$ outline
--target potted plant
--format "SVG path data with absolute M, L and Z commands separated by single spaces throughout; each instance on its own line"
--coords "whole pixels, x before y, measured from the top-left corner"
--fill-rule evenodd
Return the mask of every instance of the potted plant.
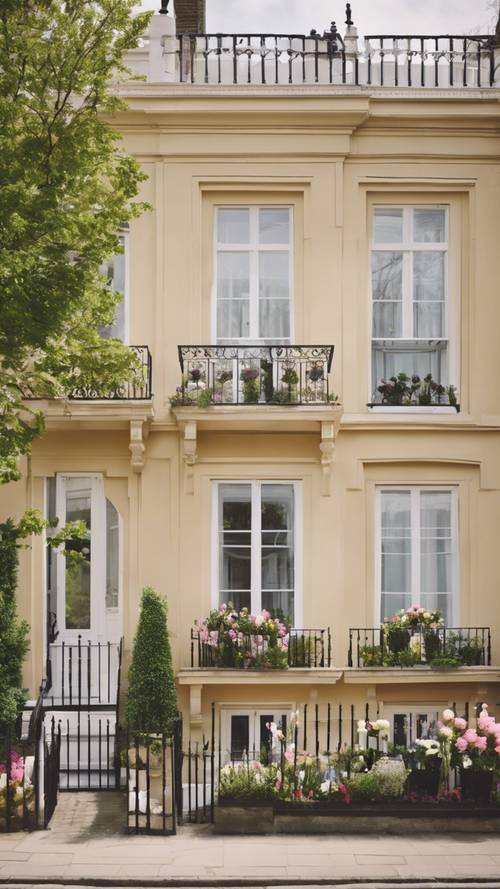
M 299 376 L 293 364 L 286 365 L 281 377 L 282 382 L 287 388 L 289 402 L 293 403 L 297 401 L 297 388 L 299 381 Z
M 422 795 L 437 797 L 439 792 L 441 769 L 441 745 L 439 741 L 434 739 L 417 739 L 415 742 L 414 758 L 415 766 L 411 771 L 409 775 L 409 791 Z
M 244 403 L 258 403 L 260 394 L 259 385 L 260 371 L 254 367 L 249 367 L 241 369 L 240 378 L 243 385 L 242 387 Z
M 470 727 L 465 719 L 458 717 L 450 710 L 444 710 L 443 715 L 444 724 L 440 731 L 448 734 L 451 753 L 451 763 L 460 769 L 460 780 L 463 798 L 484 803 L 489 802 L 493 787 L 493 779 L 500 766 L 500 723 L 496 723 L 494 718 L 488 714 L 487 705 L 483 704 L 475 727 Z
M 233 374 L 231 370 L 227 369 L 222 369 L 217 376 L 217 381 L 221 388 L 221 398 L 223 403 L 231 403 L 233 399 L 232 388 L 232 384 Z

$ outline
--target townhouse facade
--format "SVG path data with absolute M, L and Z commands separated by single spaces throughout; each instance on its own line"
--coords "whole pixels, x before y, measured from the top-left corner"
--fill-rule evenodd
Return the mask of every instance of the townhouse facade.
M 44 676 L 55 707 L 82 695 L 105 711 L 116 696 L 119 642 L 123 636 L 122 692 L 137 620 L 141 589 L 148 584 L 166 594 L 179 700 L 186 732 L 200 741 L 210 733 L 212 706 L 223 751 L 262 748 L 268 724 L 307 704 L 325 730 L 340 733 L 342 713 L 373 713 L 390 720 L 392 742 L 405 743 L 447 705 L 473 713 L 477 704 L 500 702 L 500 573 L 496 549 L 500 514 L 500 399 L 497 382 L 500 258 L 498 248 L 500 81 L 498 52 L 488 38 L 359 37 L 348 6 L 346 28 L 303 36 L 178 34 L 174 11 L 164 3 L 129 66 L 144 77 L 117 88 L 129 106 L 110 121 L 147 175 L 141 195 L 153 208 L 123 231 L 124 254 L 109 261 L 109 281 L 124 294 L 113 331 L 136 351 L 143 368 L 143 381 L 111 393 L 80 391 L 59 402 L 45 402 L 46 430 L 26 462 L 24 480 L 2 490 L 2 515 L 18 515 L 31 506 L 64 520 L 83 517 L 92 530 L 84 561 L 72 566 L 38 540 L 21 557 L 19 608 L 32 627 L 25 681 L 34 699 Z M 194 623 L 222 604 L 285 616 L 291 624 L 289 669 L 236 669 L 215 662 Z M 413 605 L 441 612 L 449 638 L 474 644 L 477 656 L 463 662 L 390 666 L 380 658 L 380 622 Z

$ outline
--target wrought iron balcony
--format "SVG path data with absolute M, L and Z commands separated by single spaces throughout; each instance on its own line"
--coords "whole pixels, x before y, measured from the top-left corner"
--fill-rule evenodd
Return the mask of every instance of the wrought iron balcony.
M 368 35 L 358 41 L 357 33 L 348 20 L 348 27 L 343 39 L 334 26 L 320 34 L 314 31 L 307 35 L 296 34 L 252 33 L 166 34 L 161 38 L 164 81 L 177 83 L 219 85 L 315 85 L 393 87 L 457 88 L 477 88 L 495 86 L 497 64 L 494 35 Z M 151 41 L 142 42 L 152 53 Z
M 421 665 L 440 667 L 475 666 L 489 666 L 491 662 L 491 635 L 489 627 L 465 627 L 459 628 L 437 627 L 394 627 L 392 625 L 389 633 L 385 627 L 369 628 L 349 628 L 348 667 L 409 667 Z
M 224 345 L 210 346 L 178 346 L 179 358 L 182 374 L 182 382 L 171 402 L 175 405 L 209 406 L 214 405 L 314 405 L 327 404 L 335 399 L 330 393 L 328 377 L 333 359 L 334 346 L 250 345 Z
M 74 388 L 68 396 L 72 400 L 147 400 L 152 398 L 152 357 L 147 345 L 129 345 L 130 350 L 136 355 L 138 367 L 132 379 L 124 381 L 121 385 L 111 388 L 101 388 L 96 381 L 86 381 L 79 386 Z
M 330 629 L 326 629 L 290 629 L 284 645 L 280 644 L 280 650 L 284 653 L 280 663 L 268 663 L 273 660 L 267 657 L 270 650 L 269 637 L 265 634 L 258 635 L 239 633 L 234 640 L 229 642 L 227 638 L 220 640 L 216 634 L 212 634 L 210 641 L 205 641 L 199 631 L 191 629 L 191 668 L 220 668 L 257 669 L 272 666 L 280 668 L 322 668 L 331 666 L 332 652 Z

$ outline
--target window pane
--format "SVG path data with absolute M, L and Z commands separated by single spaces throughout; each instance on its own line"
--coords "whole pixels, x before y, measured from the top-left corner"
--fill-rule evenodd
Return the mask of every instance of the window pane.
M 262 531 L 261 572 L 262 606 L 270 610 L 281 609 L 285 615 L 293 619 L 294 561 L 293 536 L 294 518 L 294 490 L 292 485 L 281 485 L 265 484 L 261 490 L 261 525 Z
M 240 531 L 251 530 L 251 486 L 246 484 L 232 484 L 228 485 L 224 484 L 219 486 L 220 510 L 219 509 L 220 523 L 220 528 L 229 531 Z
M 231 715 L 231 739 L 230 743 L 231 747 L 230 754 L 232 759 L 242 759 L 244 753 L 249 751 L 249 715 Z
M 101 336 L 106 339 L 113 338 L 117 338 L 124 341 L 125 335 L 125 253 L 121 253 L 110 258 L 100 269 L 102 275 L 106 276 L 111 290 L 122 294 L 122 298 L 115 308 L 115 318 L 113 323 L 105 326 L 101 326 L 99 331 Z M 124 244 L 123 238 L 121 241 Z
M 249 313 L 249 300 L 219 299 L 217 305 L 217 339 L 231 339 L 248 338 L 250 330 Z
M 106 609 L 114 609 L 118 608 L 119 580 L 119 521 L 118 512 L 110 500 L 106 499 L 106 540 L 107 544 L 106 553 Z
M 444 283 L 445 253 L 441 251 L 417 251 L 413 253 L 413 300 L 444 300 Z
M 451 591 L 452 585 L 452 549 L 451 526 L 451 492 L 423 491 L 420 497 L 421 553 L 421 589 L 423 593 L 443 593 Z
M 403 238 L 403 210 L 400 208 L 387 208 L 376 208 L 374 212 L 374 243 L 381 244 L 397 244 L 402 242 Z
M 251 595 L 251 485 L 224 484 L 219 486 L 219 602 L 232 602 L 235 608 L 250 607 Z
M 278 298 L 276 297 L 289 298 L 289 256 L 288 252 L 282 251 L 259 252 L 259 299 Z
M 401 302 L 391 302 L 381 301 L 373 303 L 373 337 L 378 338 L 396 338 L 402 335 L 402 306 Z
M 83 555 L 83 560 L 75 562 L 66 560 L 65 575 L 65 603 L 66 629 L 90 629 L 91 621 L 91 539 L 66 541 L 66 550 L 76 551 Z M 91 534 L 91 494 L 92 484 L 90 478 L 66 478 L 66 522 L 84 520 Z
M 443 324 L 444 303 L 422 302 L 424 303 L 414 303 L 413 310 L 414 336 L 420 338 L 436 339 L 443 335 L 444 322 Z
M 392 592 L 396 593 L 411 592 L 411 520 L 410 491 L 381 492 L 381 592 Z
M 446 211 L 442 208 L 419 208 L 413 210 L 413 239 L 415 242 L 438 243 L 443 243 L 446 239 Z
M 392 617 L 399 610 L 408 608 L 413 604 L 411 593 L 405 594 L 382 593 L 381 598 L 381 620 Z
M 218 209 L 217 218 L 217 238 L 219 243 L 236 244 L 248 244 L 250 239 L 249 212 L 249 208 L 238 208 L 222 208 Z
M 288 208 L 264 208 L 259 210 L 259 241 L 263 244 L 289 244 L 289 220 L 290 212 Z
M 288 299 L 259 299 L 259 337 L 266 339 L 289 339 L 290 335 L 290 305 Z
M 218 253 L 217 274 L 218 278 L 217 287 L 217 297 L 225 299 L 249 299 L 249 257 L 248 253 L 238 252 L 225 252 L 221 251 Z
M 372 372 L 375 386 L 382 379 L 386 379 L 403 372 L 410 376 L 417 375 L 422 378 L 431 373 L 434 380 L 445 384 L 447 379 L 446 356 L 447 352 L 445 343 L 430 349 L 411 349 L 411 342 L 406 349 L 393 347 L 374 343 L 372 351 Z
M 402 281 L 403 253 L 394 251 L 374 251 L 372 254 L 372 294 L 373 300 L 402 300 Z

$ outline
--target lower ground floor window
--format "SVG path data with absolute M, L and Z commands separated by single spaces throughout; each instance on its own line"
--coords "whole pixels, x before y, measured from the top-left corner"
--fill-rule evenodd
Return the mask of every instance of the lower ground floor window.
M 437 737 L 438 725 L 442 715 L 442 711 L 449 705 L 445 702 L 428 704 L 402 704 L 384 708 L 384 718 L 388 720 L 390 725 L 389 733 L 389 740 L 396 747 L 412 748 L 416 740 Z
M 269 728 L 272 722 L 281 727 L 282 731 L 286 734 L 287 716 L 278 709 L 271 706 L 265 709 L 253 710 L 239 710 L 229 711 L 223 714 L 225 723 L 225 761 L 239 762 L 247 758 L 259 760 L 264 763 L 271 761 L 274 754 L 272 746 L 272 736 Z

